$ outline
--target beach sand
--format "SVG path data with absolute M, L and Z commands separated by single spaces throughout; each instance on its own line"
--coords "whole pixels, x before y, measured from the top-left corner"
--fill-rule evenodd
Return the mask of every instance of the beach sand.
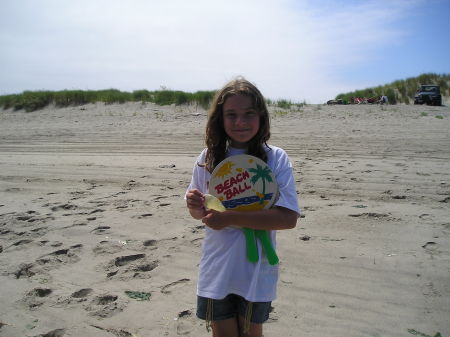
M 206 112 L 200 108 L 129 103 L 118 105 L 95 104 L 60 109 L 52 107 L 30 113 L 0 109 L 0 337 L 30 336 L 63 337 L 74 336 L 137 337 L 160 336 L 208 336 L 204 322 L 195 318 L 197 273 L 204 227 L 188 215 L 183 198 L 196 157 L 203 148 Z M 294 112 L 272 108 L 272 135 L 270 143 L 285 149 L 292 160 L 303 215 L 296 228 L 278 233 L 278 254 L 281 260 L 278 293 L 268 323 L 264 325 L 264 336 L 358 337 L 365 336 L 450 336 L 450 107 L 361 105 L 355 106 L 308 105 Z

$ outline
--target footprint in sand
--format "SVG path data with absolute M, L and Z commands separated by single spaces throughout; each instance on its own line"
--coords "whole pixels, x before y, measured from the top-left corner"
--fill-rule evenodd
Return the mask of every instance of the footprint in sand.
M 151 240 L 147 240 L 143 241 L 143 246 L 146 247 L 156 247 L 158 242 L 157 240 L 149 239 Z
M 141 219 L 145 219 L 154 215 L 151 213 L 145 213 L 137 216 L 133 216 L 133 218 Z
M 126 184 L 122 186 L 122 189 L 127 191 L 132 190 L 132 189 L 140 186 L 141 184 L 133 180 L 131 180 L 126 183 Z
M 0 235 L 5 236 L 7 234 L 11 233 L 11 230 L 7 228 L 2 229 L 0 231 Z
M 40 237 L 48 233 L 48 227 L 38 227 L 33 229 L 29 232 L 33 233 L 31 235 L 34 237 Z
M 13 243 L 10 247 L 20 247 L 22 246 L 30 243 L 34 241 L 33 240 L 27 239 L 23 239 Z
M 104 185 L 96 185 L 98 184 L 94 181 L 90 181 L 86 179 L 83 179 L 83 182 L 90 185 L 86 189 L 87 191 L 97 188 L 95 187 L 100 187 Z
M 193 310 L 192 309 L 190 310 L 186 310 L 179 312 L 176 318 L 175 317 L 177 335 L 190 335 L 194 329 L 197 322 L 197 320 L 194 316 L 193 314 Z
M 48 227 L 39 227 L 35 228 L 25 231 L 14 231 L 12 228 L 20 227 L 15 223 L 11 223 L 11 228 L 6 228 L 0 229 L 0 234 L 4 241 L 9 241 L 9 244 L 4 246 L 4 250 L 9 250 L 13 249 L 15 250 L 25 248 L 34 241 L 34 238 L 42 237 L 44 235 L 48 232 Z
M 52 292 L 52 290 L 47 288 L 34 288 L 34 289 L 26 293 L 24 297 L 22 298 L 21 302 L 26 305 L 28 309 L 33 310 L 43 305 L 46 301 L 46 297 L 48 297 Z
M 100 330 L 105 331 L 109 333 L 114 336 L 121 337 L 134 337 L 135 335 L 125 330 L 121 329 L 106 328 L 96 325 L 91 325 L 91 326 Z
M 393 194 L 392 199 L 401 200 L 405 200 L 407 197 L 404 195 L 394 195 Z
M 123 250 L 124 248 L 122 244 L 118 242 L 106 241 L 101 241 L 93 248 L 93 252 L 97 255 L 101 255 L 112 254 L 117 253 Z
M 76 253 L 80 251 L 83 246 L 82 244 L 76 244 L 68 248 L 60 249 L 45 255 L 37 259 L 36 263 L 41 266 L 46 270 L 50 270 L 58 267 L 62 264 L 70 264 L 78 262 L 80 259 Z
M 158 203 L 159 203 L 158 205 L 159 207 L 163 207 L 170 206 L 171 204 L 166 202 L 160 203 L 161 198 L 162 199 L 165 199 L 169 197 L 167 196 L 166 196 L 161 195 L 157 196 L 153 198 L 153 202 Z
M 436 288 L 433 282 L 429 282 L 421 286 L 423 294 L 428 297 L 442 297 L 442 295 L 440 291 Z
M 92 194 L 85 191 L 75 191 L 73 192 L 69 192 L 69 194 L 73 197 L 69 200 L 77 200 L 82 198 L 86 198 L 88 194 Z
M 55 212 L 65 210 L 65 211 L 70 210 L 74 210 L 78 208 L 79 207 L 73 204 L 69 204 L 67 203 L 65 204 L 61 204 L 51 207 L 51 211 Z
M 121 280 L 127 280 L 136 278 L 145 279 L 151 277 L 150 272 L 160 265 L 158 260 L 151 261 L 146 258 L 146 254 L 132 254 L 134 255 L 129 255 L 117 257 L 105 265 L 104 268 L 107 273 L 107 278 L 117 278 Z
M 57 299 L 57 303 L 54 305 L 57 307 L 67 307 L 67 305 L 81 303 L 86 302 L 88 299 L 89 295 L 91 295 L 93 291 L 93 289 L 89 288 L 84 288 L 74 292 L 68 297 L 61 297 Z
M 190 241 L 193 246 L 196 247 L 201 247 L 201 246 L 203 239 L 204 238 L 197 238 L 195 239 L 194 239 Z
M 83 245 L 81 244 L 77 244 L 71 246 L 68 248 L 59 249 L 44 255 L 38 258 L 32 263 L 22 263 L 17 266 L 13 267 L 14 269 L 9 273 L 14 276 L 18 279 L 26 277 L 26 278 L 30 278 L 38 274 L 44 274 L 48 271 L 59 267 L 64 264 L 70 264 L 78 262 L 80 259 L 77 253 L 82 249 Z M 43 241 L 37 242 L 42 246 L 48 245 L 48 241 Z M 62 244 L 58 242 L 51 245 L 52 246 L 58 246 Z M 27 242 L 26 240 L 21 242 L 16 242 L 16 244 Z
M 35 275 L 37 272 L 35 269 L 35 265 L 32 263 L 21 263 L 16 270 L 11 273 L 12 274 L 17 278 L 15 279 L 21 279 L 19 278 L 25 277 L 29 278 Z
M 105 232 L 109 232 L 109 228 L 110 229 L 112 228 L 109 226 L 98 226 L 98 227 L 92 230 L 91 233 L 98 234 L 104 234 Z
M 85 305 L 84 309 L 89 312 L 90 315 L 102 318 L 110 317 L 121 311 L 125 308 L 126 302 L 115 295 L 103 294 L 92 299 L 90 303 Z
M 70 298 L 83 299 L 85 298 L 93 292 L 93 289 L 89 288 L 83 288 L 71 294 Z
M 20 215 L 16 217 L 16 220 L 21 221 L 25 221 L 30 222 L 30 220 L 34 217 L 30 215 Z
M 421 247 L 423 248 L 428 252 L 432 252 L 436 251 L 437 247 L 438 249 L 438 244 L 436 242 L 430 241 L 426 243 Z
M 379 220 L 377 219 L 394 220 L 399 220 L 392 217 L 391 214 L 382 213 L 368 212 L 366 213 L 352 214 L 348 214 L 348 216 L 353 217 L 361 218 L 366 219 L 372 219 Z
M 195 234 L 196 233 L 203 233 L 204 229 L 205 229 L 205 225 L 198 225 L 194 227 L 189 227 L 191 228 L 191 232 Z
M 34 336 L 35 337 L 63 337 L 65 335 L 66 329 L 56 329 L 51 331 L 50 331 L 44 334 L 42 334 Z
M 55 218 L 49 215 L 42 215 L 34 211 L 29 211 L 22 213 L 18 213 L 14 212 L 1 215 L 0 218 L 4 221 L 3 225 L 8 226 L 15 229 L 23 227 L 29 227 L 37 224 L 41 224 L 46 222 L 50 220 L 54 220 Z M 5 229 L 9 232 L 9 228 Z M 2 232 L 5 231 L 3 228 Z
M 128 264 L 136 260 L 143 259 L 147 255 L 143 254 L 133 254 L 135 255 L 131 255 L 116 257 L 114 261 L 114 265 L 120 267 L 118 266 L 123 266 Z
M 166 285 L 161 288 L 161 293 L 165 294 L 169 294 L 176 289 L 183 287 L 186 283 L 190 282 L 190 279 L 186 278 L 184 278 L 171 283 L 170 283 Z

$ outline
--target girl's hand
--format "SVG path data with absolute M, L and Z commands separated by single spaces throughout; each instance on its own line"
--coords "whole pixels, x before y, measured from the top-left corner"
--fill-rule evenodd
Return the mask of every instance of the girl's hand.
M 215 230 L 220 230 L 228 226 L 226 212 L 220 212 L 213 210 L 209 210 L 205 213 L 207 214 L 202 218 L 202 222 L 209 227 Z
M 204 197 L 202 193 L 196 189 L 192 189 L 194 190 L 189 190 L 187 194 L 186 195 L 186 204 L 189 211 L 192 216 L 197 219 L 200 219 L 204 217 L 206 213 L 206 211 L 204 207 Z

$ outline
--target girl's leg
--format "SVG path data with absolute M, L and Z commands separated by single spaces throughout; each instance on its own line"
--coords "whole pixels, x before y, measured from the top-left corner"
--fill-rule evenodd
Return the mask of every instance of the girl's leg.
M 248 332 L 246 334 L 244 331 L 245 322 L 245 318 L 243 316 L 239 316 L 239 336 L 242 337 L 262 337 L 262 324 L 254 323 L 250 323 L 250 328 Z
M 213 321 L 211 322 L 212 326 L 213 333 L 213 337 L 240 337 L 239 330 L 238 320 L 235 318 L 231 318 L 229 319 Z

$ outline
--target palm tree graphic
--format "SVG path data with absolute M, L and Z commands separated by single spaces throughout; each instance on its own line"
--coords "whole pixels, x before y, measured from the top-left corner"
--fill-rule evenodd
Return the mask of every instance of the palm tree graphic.
M 260 199 L 260 203 L 261 205 L 264 201 L 265 197 L 265 182 L 272 182 L 271 171 L 269 167 L 263 167 L 257 164 L 256 165 L 256 169 L 254 168 L 250 168 L 247 170 L 253 173 L 255 173 L 254 174 L 251 179 L 252 184 L 255 185 L 258 180 L 261 179 L 263 184 L 262 198 L 261 196 Z

